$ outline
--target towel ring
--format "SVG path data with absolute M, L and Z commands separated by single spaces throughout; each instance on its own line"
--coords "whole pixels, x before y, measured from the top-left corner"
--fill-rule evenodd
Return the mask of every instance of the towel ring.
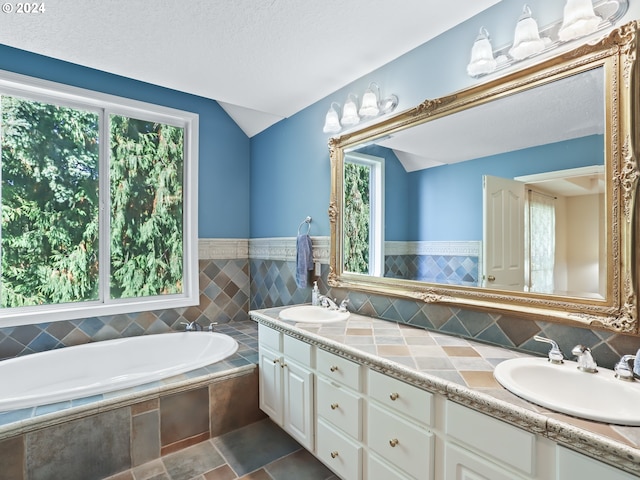
M 302 221 L 298 228 L 298 235 L 302 235 L 300 231 L 303 226 L 303 225 L 307 224 L 307 230 L 305 234 L 308 234 L 310 230 L 310 225 L 312 218 L 311 216 L 307 216 L 303 222 Z

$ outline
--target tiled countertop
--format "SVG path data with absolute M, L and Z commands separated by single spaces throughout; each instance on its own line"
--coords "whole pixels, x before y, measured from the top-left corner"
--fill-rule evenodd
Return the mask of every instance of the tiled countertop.
M 521 353 L 411 326 L 354 314 L 344 321 L 327 324 L 298 323 L 281 320 L 279 314 L 283 307 L 249 312 L 252 319 L 307 341 L 329 351 L 366 365 L 371 368 L 413 384 L 540 435 L 640 476 L 640 427 L 624 427 L 579 419 L 540 407 L 518 397 L 503 388 L 493 377 L 493 369 L 500 362 L 510 358 L 528 356 Z M 616 400 L 612 398 L 612 409 Z

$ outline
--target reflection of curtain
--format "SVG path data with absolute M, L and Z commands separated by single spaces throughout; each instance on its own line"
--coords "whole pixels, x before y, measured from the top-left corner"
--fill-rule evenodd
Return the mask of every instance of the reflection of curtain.
M 555 198 L 550 196 L 529 190 L 529 229 L 530 243 L 529 247 L 530 257 L 530 291 L 542 293 L 552 293 L 554 289 L 555 232 Z

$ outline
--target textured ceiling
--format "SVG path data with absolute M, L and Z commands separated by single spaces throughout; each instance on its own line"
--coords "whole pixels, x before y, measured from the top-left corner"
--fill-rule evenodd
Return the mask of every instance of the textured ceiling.
M 186 0 L 46 0 L 44 14 L 0 14 L 0 43 L 105 71 L 217 100 L 250 137 L 283 118 L 290 116 L 344 86 L 407 52 L 494 4 L 500 0 L 401 0 Z

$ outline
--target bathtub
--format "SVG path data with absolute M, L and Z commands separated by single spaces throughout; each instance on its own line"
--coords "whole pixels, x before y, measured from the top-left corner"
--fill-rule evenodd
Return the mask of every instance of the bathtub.
M 220 361 L 236 352 L 239 344 L 231 337 L 222 333 L 200 332 L 180 332 L 132 337 L 103 341 L 42 352 L 0 361 L 0 411 L 4 411 L 32 407 L 81 398 L 136 386 L 166 378 L 200 368 Z

